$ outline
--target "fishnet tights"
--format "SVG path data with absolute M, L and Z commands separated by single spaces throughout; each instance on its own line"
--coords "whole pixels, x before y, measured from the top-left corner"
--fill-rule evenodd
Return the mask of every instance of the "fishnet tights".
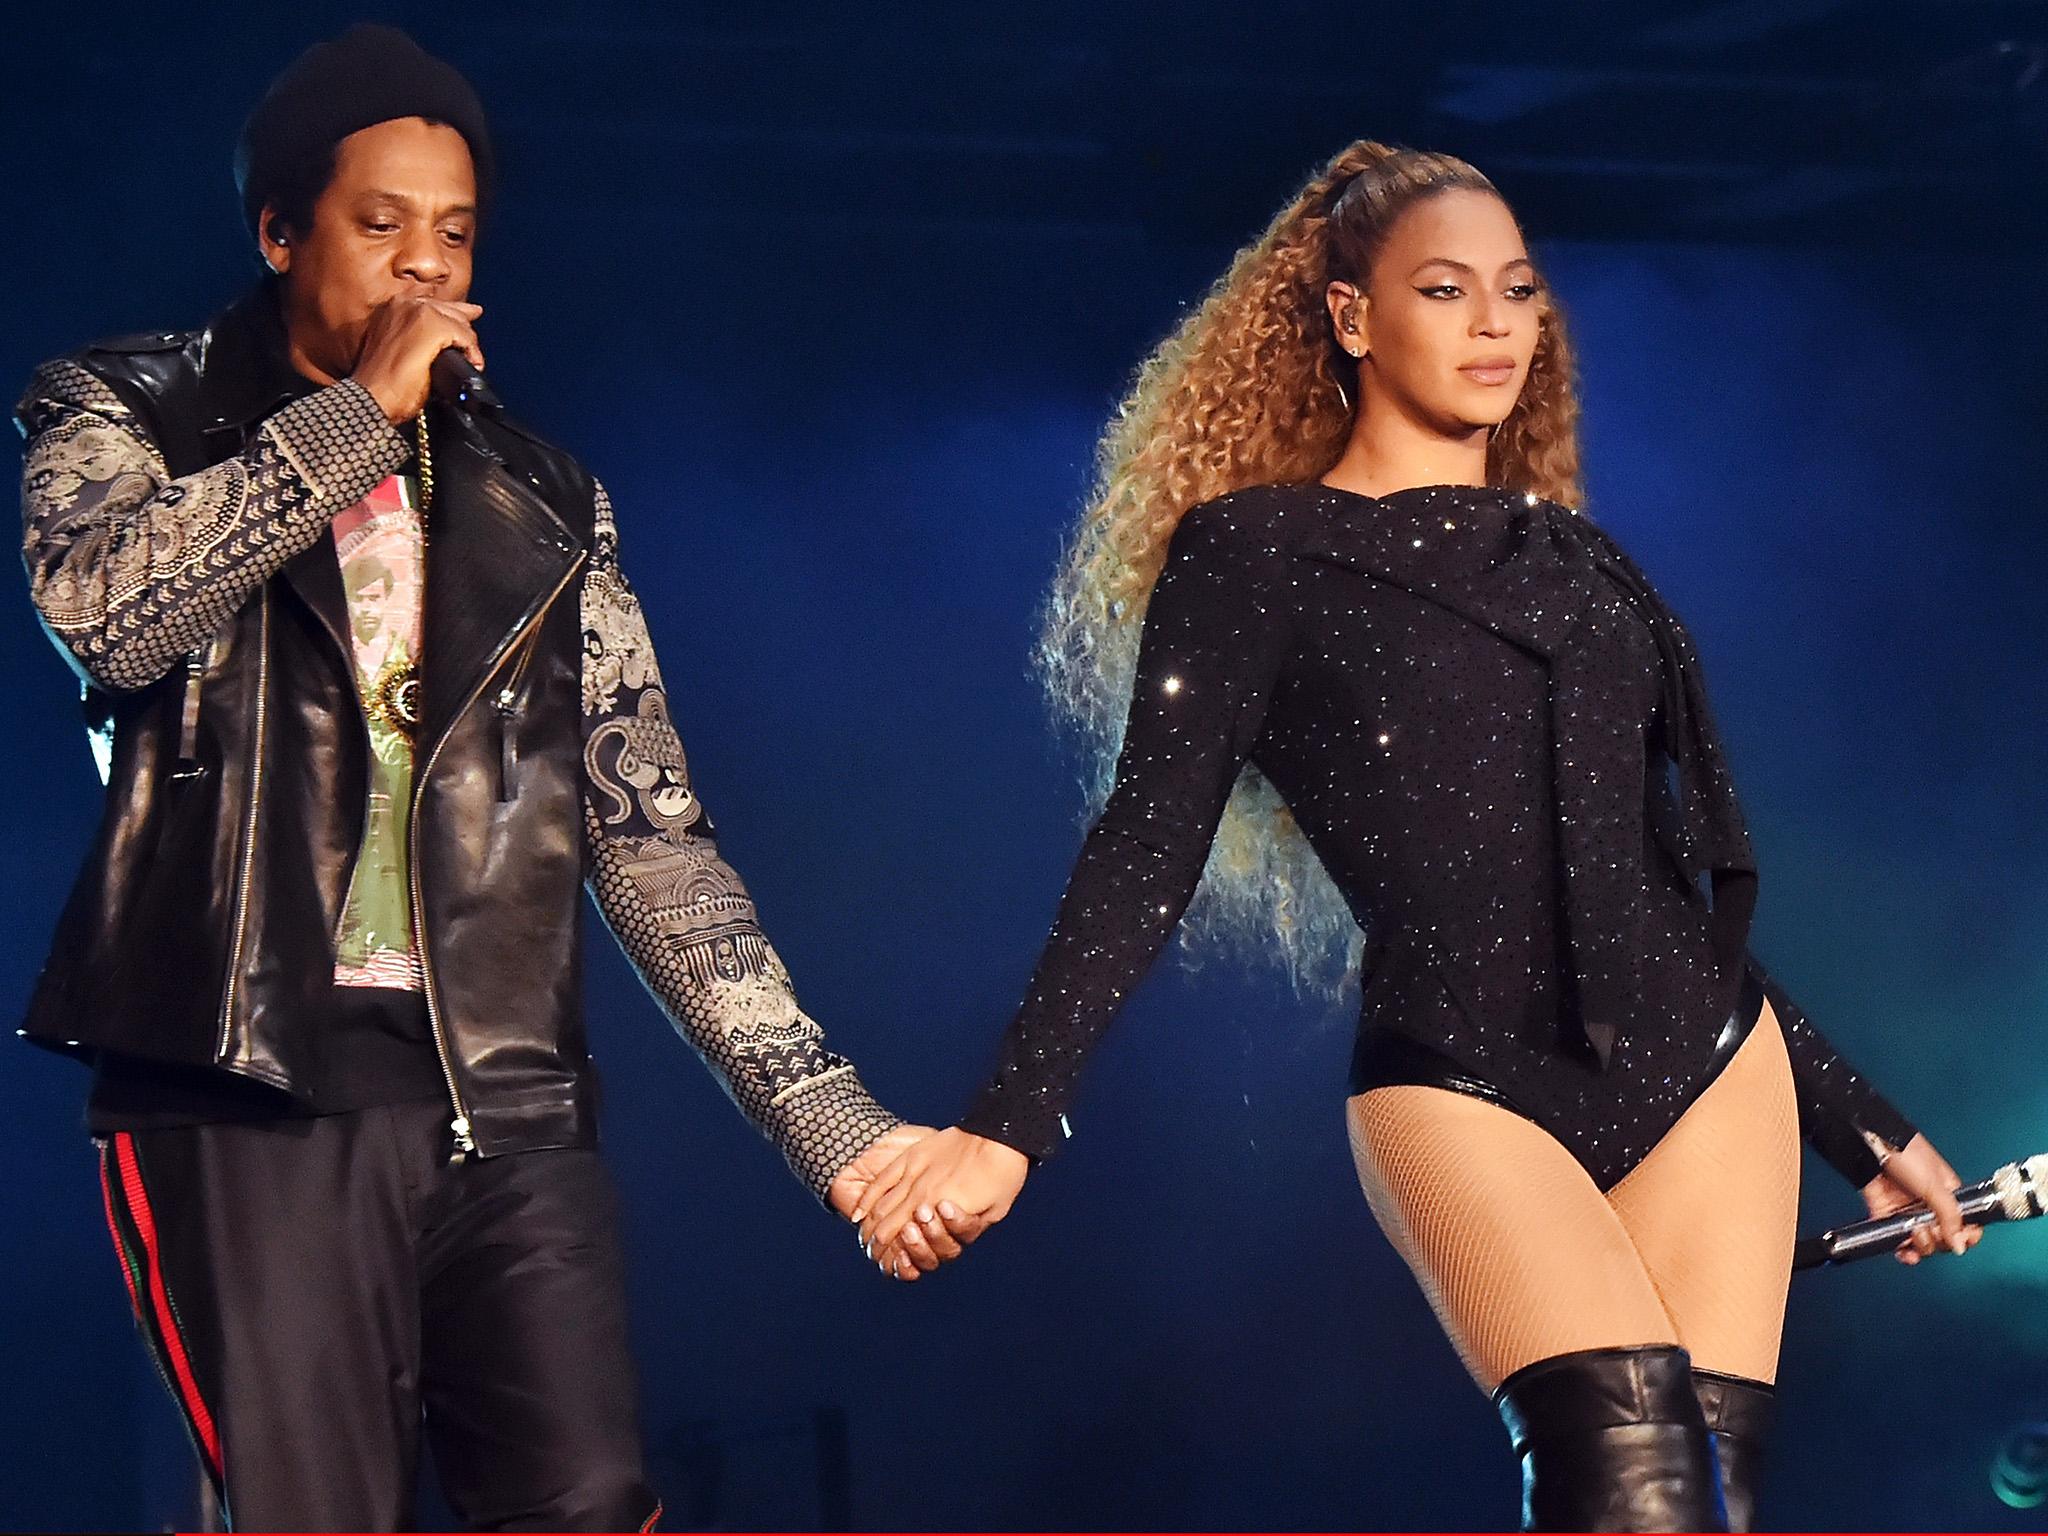
M 1416 1276 L 1464 1364 L 1485 1392 L 1522 1365 L 1566 1351 L 1637 1344 L 1680 1343 L 1697 1366 L 1769 1383 L 1775 1378 L 1795 1230 L 1800 1143 L 1788 1056 L 1776 1017 L 1769 1005 L 1735 1056 L 1642 1162 L 1606 1194 L 1556 1140 L 1528 1119 L 1478 1097 L 1429 1086 L 1391 1085 L 1351 1097 L 1346 1112 L 1362 1187 L 1379 1223 Z

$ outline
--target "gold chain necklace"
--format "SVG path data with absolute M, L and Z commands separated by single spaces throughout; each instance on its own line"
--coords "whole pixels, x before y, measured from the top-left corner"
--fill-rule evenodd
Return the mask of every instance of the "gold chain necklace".
M 434 476 L 431 443 L 424 408 L 413 422 L 419 473 L 421 538 L 424 545 L 427 539 L 427 514 L 433 498 Z

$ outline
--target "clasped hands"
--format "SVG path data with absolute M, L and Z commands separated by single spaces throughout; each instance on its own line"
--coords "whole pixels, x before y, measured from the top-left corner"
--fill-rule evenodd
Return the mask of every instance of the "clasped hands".
M 957 1128 L 899 1125 L 839 1171 L 830 1185 L 829 1200 L 834 1209 L 858 1226 L 862 1249 L 885 1274 L 908 1283 L 958 1257 L 984 1232 L 1007 1215 L 1029 1172 L 1029 1159 L 1012 1148 Z

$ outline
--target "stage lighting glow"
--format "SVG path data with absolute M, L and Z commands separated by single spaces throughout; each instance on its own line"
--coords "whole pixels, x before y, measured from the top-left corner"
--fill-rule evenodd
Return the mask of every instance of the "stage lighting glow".
M 1994 1459 L 1990 1474 L 1993 1491 L 2000 1501 L 2014 1509 L 2032 1509 L 2048 1501 L 2048 1422 L 2034 1422 L 2015 1430 Z

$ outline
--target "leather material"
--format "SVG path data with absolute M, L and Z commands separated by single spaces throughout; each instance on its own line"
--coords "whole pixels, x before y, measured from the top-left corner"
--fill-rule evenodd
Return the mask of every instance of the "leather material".
M 1727 1531 L 1711 1439 L 1694 1387 L 1688 1355 L 1677 1345 L 1652 1345 L 1577 1351 L 1537 1361 L 1507 1377 L 1493 1395 L 1523 1469 L 1523 1529 L 1540 1531 Z
M 1756 1498 L 1764 1461 L 1765 1445 L 1774 1415 L 1775 1389 L 1770 1384 L 1743 1377 L 1696 1368 L 1693 1372 L 1695 1391 L 1714 1443 L 1730 1532 L 1754 1531 Z
M 365 820 L 368 741 L 347 650 L 347 611 L 332 539 L 318 539 L 222 625 L 204 659 L 195 773 L 176 775 L 186 669 L 127 694 L 87 693 L 87 715 L 111 733 L 111 767 L 102 825 L 64 911 L 23 1032 L 44 1045 L 228 1069 L 319 1104 L 326 1070 L 316 1021 L 332 984 L 333 938 Z M 486 1153 L 586 1144 L 594 1137 L 580 1003 L 580 900 L 583 872 L 581 673 L 583 639 L 575 579 L 592 543 L 596 487 L 574 460 L 506 423 L 464 421 L 435 406 L 429 415 L 436 465 L 424 617 L 422 726 L 416 738 L 415 886 L 435 1020 L 479 1150 Z M 260 292 L 233 306 L 201 333 L 130 338 L 79 355 L 145 422 L 174 476 L 238 455 L 268 414 L 313 386 L 290 372 L 273 303 Z
M 1431 1046 L 1392 1029 L 1377 1029 L 1361 1035 L 1354 1050 L 1349 1089 L 1354 1094 L 1385 1086 L 1410 1085 L 1431 1086 L 1480 1098 L 1529 1118 L 1504 1090 Z
M 1744 965 L 1736 1001 L 1716 1040 L 1706 1073 L 1702 1077 L 1699 1092 L 1714 1080 L 1733 1058 L 1760 1019 L 1766 998 L 1763 983 L 1752 967 Z

